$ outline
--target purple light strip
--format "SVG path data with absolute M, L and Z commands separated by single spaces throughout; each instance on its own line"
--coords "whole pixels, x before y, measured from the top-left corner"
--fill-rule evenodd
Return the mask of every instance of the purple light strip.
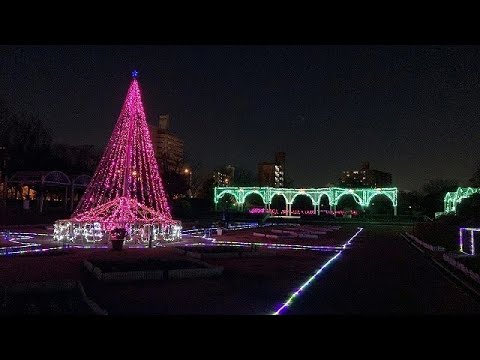
M 299 246 L 299 247 L 292 245 L 287 246 L 289 247 L 282 246 L 286 244 L 268 244 L 251 243 L 226 242 L 225 242 L 217 242 L 213 243 L 199 243 L 187 244 L 181 245 L 187 247 L 192 246 L 190 247 L 199 246 L 208 246 L 212 247 L 217 246 L 224 246 L 249 248 L 253 245 L 263 246 L 269 249 L 297 250 L 323 251 L 332 251 L 337 252 L 340 250 L 336 248 L 319 248 L 311 247 L 307 248 Z M 276 245 L 281 245 L 277 247 Z
M 0 248 L 0 255 L 7 255 L 20 253 L 24 253 L 28 247 L 30 252 L 34 250 L 31 248 L 37 248 L 42 245 L 36 243 L 26 242 L 17 241 L 16 239 L 24 239 L 24 240 L 33 238 L 33 236 L 25 235 L 29 233 L 17 233 L 7 232 L 7 241 L 12 243 L 19 244 L 23 244 L 21 245 L 9 246 Z M 22 234 L 15 237 L 11 237 L 12 234 Z M 5 237 L 6 233 L 2 232 L 1 235 Z M 19 250 L 24 248 L 25 250 Z
M 480 232 L 480 228 L 479 228 L 460 227 L 459 230 L 459 238 L 460 252 L 462 252 L 468 255 L 475 255 L 475 251 L 474 234 L 476 232 Z M 463 231 L 470 231 L 470 235 L 471 249 L 470 253 L 464 251 Z
M 20 239 L 31 239 L 35 236 L 51 236 L 50 234 L 6 231 L 1 231 L 0 235 L 8 237 L 7 241 L 18 244 L 25 244 L 18 246 L 11 246 L 0 248 L 0 256 L 11 255 L 40 252 L 44 252 L 53 250 L 69 248 L 92 249 L 109 249 L 109 245 L 90 245 L 66 244 L 66 246 L 37 249 L 43 245 L 37 243 L 29 242 L 29 243 L 18 241 Z M 229 230 L 239 230 L 260 227 L 255 223 L 253 224 L 245 224 L 231 227 Z M 202 228 L 200 229 L 194 229 L 182 231 L 182 233 L 188 235 L 189 233 L 207 230 L 216 231 L 218 228 Z M 148 248 L 148 245 L 129 245 L 128 248 L 140 248 L 138 249 Z M 202 238 L 214 241 L 214 238 L 210 238 L 202 237 Z M 201 237 L 199 236 L 190 235 L 193 237 Z M 13 234 L 14 238 L 10 238 Z M 200 244 L 204 245 L 204 243 L 197 243 Z
M 463 229 L 465 228 L 460 228 L 459 230 L 459 234 L 460 248 L 460 252 L 463 252 Z
M 6 250 L 0 253 L 0 255 L 4 256 L 11 255 L 24 254 L 28 253 L 45 252 L 49 251 L 54 250 L 62 249 L 62 247 L 45 248 L 41 249 L 35 248 L 37 249 L 21 250 L 15 250 L 11 251 L 10 249 L 14 248 L 12 247 L 3 248 Z
M 340 250 L 336 255 L 331 258 L 319 269 L 299 288 L 292 294 L 284 304 L 275 311 L 272 315 L 280 315 L 281 312 L 290 305 L 293 301 L 311 282 L 330 264 L 339 257 L 343 250 Z M 353 240 L 364 228 L 360 228 L 343 246 L 350 245 Z
M 32 233 L 20 232 L 2 231 L 0 234 L 4 235 L 5 234 L 21 235 L 30 236 L 51 236 L 51 235 L 43 233 Z
M 475 255 L 474 237 L 474 230 L 471 230 L 471 255 Z
M 292 244 L 270 243 L 246 242 L 241 242 L 219 241 L 213 241 L 217 244 L 231 244 L 252 245 L 262 246 L 276 248 L 283 248 L 288 249 L 290 248 L 310 250 L 325 251 L 341 250 L 345 249 L 346 244 L 339 246 L 332 246 L 310 245 Z

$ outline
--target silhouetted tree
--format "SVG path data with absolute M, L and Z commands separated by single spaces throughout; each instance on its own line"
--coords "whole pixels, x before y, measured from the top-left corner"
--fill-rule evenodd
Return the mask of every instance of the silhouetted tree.
M 208 176 L 210 177 L 205 178 L 200 189 L 198 193 L 198 198 L 205 199 L 211 199 L 211 200 L 213 204 L 214 188 L 214 180 L 212 176 Z
M 475 193 L 469 197 L 464 199 L 458 204 L 457 209 L 457 215 L 464 218 L 471 220 L 477 223 L 477 225 L 480 220 L 480 193 Z
M 398 201 L 397 199 L 398 206 L 397 210 L 399 215 L 419 215 L 423 213 L 422 200 L 422 196 L 419 192 L 415 191 L 408 192 L 406 191 L 399 191 L 398 194 Z
M 189 188 L 188 181 L 187 177 L 177 171 L 165 171 L 162 175 L 163 180 L 166 191 L 171 201 L 172 200 L 179 197 L 183 197 L 187 196 Z
M 44 125 L 38 116 L 33 114 L 27 115 L 23 114 L 19 115 L 15 114 L 8 109 L 4 104 L 0 104 L 0 130 L 1 128 L 0 138 L 1 146 L 5 147 L 9 157 L 9 161 L 7 165 L 6 172 L 10 174 L 20 169 L 37 170 L 43 170 L 51 168 L 50 150 L 52 139 L 50 132 Z
M 475 187 L 480 187 L 480 166 L 478 166 L 476 170 L 472 176 L 469 180 L 470 186 Z
M 427 216 L 433 217 L 437 211 L 438 212 L 443 211 L 444 206 L 443 201 L 446 193 L 450 191 L 455 191 L 458 187 L 458 180 L 448 179 L 435 179 L 429 181 L 422 187 L 422 191 L 423 195 L 421 204 L 424 211 Z
M 264 205 L 264 203 L 260 195 L 254 193 L 248 195 L 245 200 L 245 205 L 244 205 L 246 209 L 249 209 L 253 207 L 263 207 Z
M 93 145 L 75 145 L 77 146 L 62 144 L 54 144 L 51 148 L 51 160 L 54 168 L 59 169 L 69 174 L 93 174 L 99 162 L 101 155 L 101 153 L 95 149 Z

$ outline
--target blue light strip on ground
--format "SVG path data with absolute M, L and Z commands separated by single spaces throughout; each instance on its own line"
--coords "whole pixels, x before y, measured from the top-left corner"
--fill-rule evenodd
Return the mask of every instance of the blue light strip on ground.
M 299 288 L 292 294 L 284 304 L 275 311 L 272 315 L 280 315 L 281 312 L 290 305 L 293 301 L 321 272 L 336 259 L 337 259 L 343 251 L 343 249 L 330 259 L 319 269 Z M 344 250 L 347 245 L 348 245 L 352 242 L 355 237 L 364 229 L 360 228 L 343 246 Z
M 220 241 L 214 241 L 215 244 L 219 244 L 223 245 L 234 244 L 247 245 L 245 246 L 252 245 L 261 246 L 279 249 L 301 249 L 308 250 L 327 251 L 342 250 L 346 248 L 342 245 L 343 246 L 331 246 L 311 245 L 293 244 L 271 243 L 247 242 Z
M 4 255 L 23 254 L 31 252 L 45 252 L 50 250 L 54 250 L 72 248 L 94 249 L 111 248 L 106 245 L 94 245 L 66 244 L 60 247 L 53 247 L 38 249 L 43 245 L 38 243 L 17 241 L 14 239 L 23 240 L 31 239 L 35 236 L 52 236 L 49 234 L 41 233 L 15 232 L 7 230 L 5 231 L 0 231 L 0 235 L 10 242 L 23 245 L 0 248 L 0 255 Z M 323 247 L 319 246 L 311 248 L 305 245 L 281 244 L 253 243 L 258 246 L 265 246 L 268 248 L 286 248 L 298 250 L 306 249 L 320 251 L 332 251 L 343 248 L 341 247 Z M 193 237 L 201 237 L 193 235 L 193 233 L 204 232 L 204 234 L 201 238 L 212 241 L 217 241 L 213 238 L 206 236 L 207 230 L 209 233 L 214 232 L 219 228 L 215 227 L 211 227 L 209 228 L 204 228 L 192 229 L 181 231 L 185 235 L 189 235 Z M 250 229 L 260 227 L 270 226 L 274 224 L 259 225 L 258 223 L 245 223 L 230 226 L 227 230 L 237 230 Z M 129 245 L 128 248 L 148 248 L 148 245 Z M 231 242 L 216 242 L 227 245 Z M 245 243 L 245 245 L 252 245 L 252 243 Z M 279 224 L 283 226 L 288 224 Z M 241 245 L 243 243 L 237 243 Z
M 211 243 L 193 243 L 181 245 L 185 247 L 194 246 L 203 246 L 210 247 L 219 246 L 223 246 L 240 247 L 249 248 L 253 245 L 258 246 L 262 246 L 271 249 L 296 250 L 302 250 L 325 251 L 334 251 L 336 252 L 344 248 L 343 247 L 315 246 L 303 245 L 287 244 L 265 243 L 236 242 L 218 241 Z

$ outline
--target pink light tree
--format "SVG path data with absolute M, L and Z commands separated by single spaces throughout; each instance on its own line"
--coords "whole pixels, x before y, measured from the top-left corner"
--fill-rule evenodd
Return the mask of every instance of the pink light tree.
M 134 71 L 132 81 L 114 130 L 94 175 L 70 220 L 58 220 L 54 227 L 54 238 L 59 241 L 99 242 L 107 239 L 112 230 L 121 228 L 125 229 L 128 235 L 127 241 L 142 242 L 161 240 L 174 240 L 181 237 L 181 226 L 179 222 L 172 219 L 170 210 L 155 156 L 142 102 L 140 89 L 137 77 L 138 72 Z

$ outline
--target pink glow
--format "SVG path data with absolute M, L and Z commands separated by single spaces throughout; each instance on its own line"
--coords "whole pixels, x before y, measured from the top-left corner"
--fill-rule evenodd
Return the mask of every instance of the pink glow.
M 120 114 L 113 132 L 99 165 L 84 195 L 73 213 L 72 220 L 84 222 L 100 222 L 113 225 L 137 222 L 146 223 L 157 221 L 164 223 L 173 223 L 162 181 L 159 172 L 143 107 L 139 85 L 135 77 L 132 81 Z
M 269 213 L 273 215 L 286 215 L 286 210 L 284 209 L 279 213 L 277 209 L 252 208 L 248 210 L 250 214 L 262 214 Z M 336 212 L 327 210 L 321 210 L 320 213 L 323 214 L 331 214 L 331 215 L 335 214 L 338 216 L 342 216 L 346 214 L 350 214 L 354 216 L 358 215 L 358 212 L 354 210 L 350 211 L 337 210 Z M 315 210 L 298 210 L 292 209 L 291 214 L 294 215 L 315 215 Z

